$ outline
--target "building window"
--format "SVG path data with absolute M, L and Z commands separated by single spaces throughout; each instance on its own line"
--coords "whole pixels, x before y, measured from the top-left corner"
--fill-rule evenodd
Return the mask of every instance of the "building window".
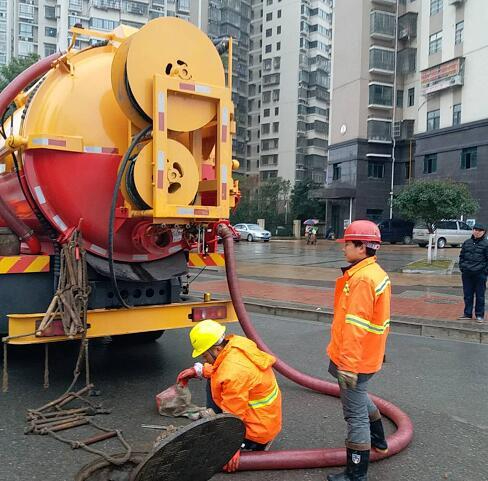
M 266 21 L 271 21 L 272 19 L 272 12 L 268 13 L 266 15 Z
M 384 163 L 380 161 L 368 161 L 368 177 L 371 178 L 381 179 L 384 178 Z
M 431 16 L 436 14 L 442 11 L 443 5 L 443 0 L 431 0 L 430 3 L 430 14 Z
M 339 180 L 341 177 L 341 168 L 340 164 L 333 164 L 332 173 L 332 180 Z
M 271 37 L 272 33 L 272 29 L 270 28 L 271 29 L 267 29 L 266 32 L 266 37 Z
M 281 42 L 277 42 L 276 46 L 276 50 L 279 51 L 281 48 Z
M 273 125 L 273 133 L 278 133 L 279 131 L 279 122 L 273 122 L 272 127 Z
M 279 101 L 280 99 L 280 90 L 278 89 L 274 89 L 272 93 L 272 100 L 275 101 Z
M 388 107 L 393 107 L 393 87 L 389 85 L 379 84 L 374 83 L 369 85 L 369 105 L 376 105 Z
M 56 37 L 57 35 L 57 29 L 53 27 L 45 27 L 45 36 L 52 37 Z
M 460 125 L 461 123 L 461 104 L 457 104 L 453 105 L 453 119 L 452 124 L 453 126 Z
M 383 210 L 379 209 L 367 209 L 366 212 L 366 218 L 371 221 L 376 223 L 381 221 Z
M 269 117 L 270 115 L 270 109 L 264 109 L 263 114 L 264 117 Z
M 430 154 L 424 156 L 424 166 L 423 173 L 426 174 L 435 173 L 437 170 L 437 154 Z
M 433 54 L 441 51 L 442 45 L 442 31 L 430 35 L 429 40 L 429 54 Z
M 281 26 L 278 26 L 277 29 L 277 34 L 281 34 Z
M 270 44 L 268 45 L 266 45 L 265 48 L 265 53 L 270 53 L 272 48 L 272 45 Z
M 275 115 L 279 115 L 279 107 L 275 107 L 274 112 Z
M 281 18 L 281 9 L 277 11 L 277 17 L 280 18 Z
M 45 18 L 50 19 L 54 19 L 56 18 L 55 7 L 53 6 L 45 6 Z
M 403 102 L 404 94 L 403 90 L 397 90 L 397 99 L 396 106 L 399 108 L 403 108 Z
M 464 21 L 461 21 L 456 24 L 455 37 L 455 44 L 459 44 L 463 43 L 464 37 Z
M 438 109 L 439 110 L 435 110 L 427 112 L 427 131 L 431 131 L 434 130 L 439 129 L 440 125 L 440 110 Z
M 269 123 L 267 124 L 262 124 L 261 127 L 261 133 L 264 134 L 269 134 L 270 130 L 270 125 Z
M 471 148 L 466 148 L 462 150 L 461 155 L 461 169 L 465 170 L 475 168 L 477 165 L 477 147 L 473 147 Z
M 414 106 L 415 102 L 415 88 L 413 87 L 408 89 L 408 106 L 410 107 Z
M 44 46 L 44 56 L 49 56 L 55 53 L 56 53 L 56 46 L 55 44 L 51 44 L 45 43 Z

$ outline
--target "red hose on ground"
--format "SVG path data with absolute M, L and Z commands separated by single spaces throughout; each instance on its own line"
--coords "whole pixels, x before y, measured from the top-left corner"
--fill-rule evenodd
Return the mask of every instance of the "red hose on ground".
M 0 118 L 14 100 L 17 95 L 31 83 L 47 72 L 51 67 L 53 62 L 63 54 L 58 52 L 35 63 L 21 73 L 11 82 L 7 86 L 4 90 L 0 92 Z M 0 217 L 2 217 L 12 231 L 24 242 L 28 245 L 31 254 L 38 254 L 41 250 L 41 245 L 39 240 L 32 230 L 21 220 L 14 214 L 8 204 L 0 198 Z
M 337 384 L 325 381 L 300 372 L 279 359 L 268 347 L 263 341 L 252 324 L 243 303 L 237 278 L 232 233 L 227 227 L 221 226 L 220 235 L 223 240 L 227 279 L 230 293 L 239 321 L 246 336 L 256 342 L 260 349 L 271 354 L 276 357 L 277 361 L 274 368 L 285 377 L 302 386 L 323 394 L 339 397 L 339 389 Z M 346 461 L 346 453 L 345 448 L 323 448 L 317 449 L 291 450 L 243 453 L 240 458 L 239 470 L 293 469 L 318 468 L 344 465 Z M 370 396 L 383 415 L 390 419 L 397 427 L 397 431 L 387 438 L 389 450 L 387 455 L 371 450 L 371 460 L 376 461 L 396 454 L 408 446 L 413 436 L 413 425 L 410 419 L 401 409 L 389 402 L 376 396 Z

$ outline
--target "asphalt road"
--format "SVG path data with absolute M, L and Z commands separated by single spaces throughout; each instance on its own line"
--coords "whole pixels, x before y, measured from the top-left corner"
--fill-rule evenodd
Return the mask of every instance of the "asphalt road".
M 399 455 L 371 466 L 369 479 L 377 481 L 432 481 L 439 480 L 462 481 L 488 480 L 487 449 L 488 437 L 488 346 L 401 335 L 390 335 L 388 351 L 388 362 L 371 383 L 371 391 L 397 404 L 411 416 L 415 426 L 415 437 L 410 447 Z M 75 346 L 64 346 L 51 348 L 51 387 L 47 392 L 42 389 L 43 351 L 40 347 L 9 349 L 10 393 L 0 395 L 0 439 L 0 481 L 68 481 L 85 464 L 94 458 L 90 455 L 73 450 L 50 438 L 23 435 L 25 411 L 52 399 L 61 393 L 70 381 L 70 373 L 75 357 Z M 104 426 L 121 428 L 134 446 L 143 449 L 151 445 L 158 432 L 140 428 L 142 423 L 185 425 L 187 420 L 162 418 L 155 411 L 153 395 L 174 382 L 177 372 L 192 363 L 186 331 L 168 331 L 159 341 L 148 345 L 120 346 L 102 342 L 94 343 L 91 349 L 92 377 L 101 392 L 100 400 L 114 412 L 100 421 Z M 342 446 L 345 430 L 338 401 L 303 389 L 284 379 L 280 379 L 284 402 L 284 428 L 271 449 Z M 297 368 L 324 378 L 329 378 L 324 351 L 328 336 L 327 326 L 306 321 L 254 316 L 256 326 L 275 352 Z M 298 481 L 323 479 L 332 469 L 255 472 L 233 474 L 232 479 L 238 480 Z M 203 383 L 192 381 L 195 402 L 201 405 L 204 401 Z M 223 474 L 212 478 L 217 481 L 231 478 Z M 239 332 L 239 326 L 233 326 L 232 330 Z

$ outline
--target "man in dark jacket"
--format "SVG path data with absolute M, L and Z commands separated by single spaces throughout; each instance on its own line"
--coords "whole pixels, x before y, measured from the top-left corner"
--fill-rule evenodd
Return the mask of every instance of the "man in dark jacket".
M 477 322 L 482 323 L 484 320 L 486 283 L 488 272 L 488 241 L 485 236 L 487 227 L 477 222 L 473 227 L 473 235 L 463 243 L 459 259 L 459 265 L 462 275 L 464 298 L 464 315 L 458 319 L 463 320 L 472 319 L 474 297 L 476 294 L 475 314 Z

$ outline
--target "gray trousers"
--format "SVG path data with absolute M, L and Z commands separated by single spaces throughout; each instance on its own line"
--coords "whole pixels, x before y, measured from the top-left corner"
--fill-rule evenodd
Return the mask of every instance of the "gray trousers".
M 340 397 L 342 405 L 344 418 L 347 424 L 347 428 L 346 447 L 357 450 L 368 450 L 371 448 L 370 421 L 381 419 L 380 412 L 368 395 L 367 390 L 368 382 L 372 375 L 359 374 L 357 386 L 353 389 L 349 388 L 343 388 L 339 383 L 340 393 Z M 337 367 L 332 363 L 329 367 L 329 372 L 335 377 L 337 377 Z

